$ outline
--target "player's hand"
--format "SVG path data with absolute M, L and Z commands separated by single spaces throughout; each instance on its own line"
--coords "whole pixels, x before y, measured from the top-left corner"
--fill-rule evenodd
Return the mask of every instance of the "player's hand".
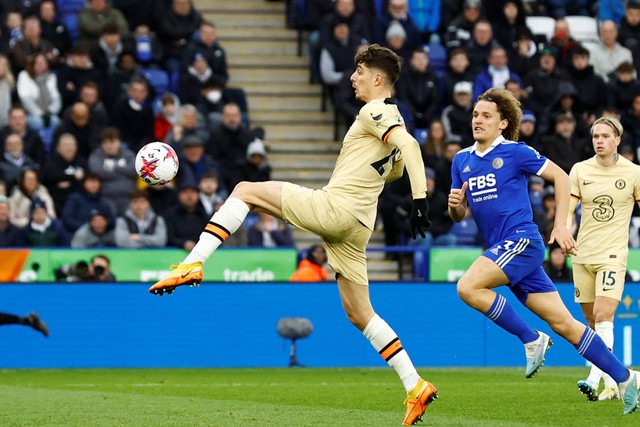
M 555 242 L 558 244 L 564 254 L 571 255 L 576 255 L 578 249 L 577 244 L 572 235 L 564 224 L 560 224 L 555 226 L 551 232 L 550 237 L 548 244 L 550 245 Z
M 426 237 L 425 230 L 428 229 L 431 224 L 428 218 L 429 206 L 426 198 L 422 198 L 420 199 L 414 199 L 410 219 L 410 227 L 412 238 L 415 239 L 419 233 L 423 239 Z
M 451 189 L 448 198 L 448 208 L 456 209 L 461 206 L 464 207 L 466 202 L 466 190 L 468 187 L 468 182 L 465 181 L 460 189 Z

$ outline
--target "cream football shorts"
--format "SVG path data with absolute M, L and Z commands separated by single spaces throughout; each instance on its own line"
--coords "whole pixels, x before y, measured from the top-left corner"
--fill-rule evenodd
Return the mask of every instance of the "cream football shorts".
M 577 264 L 573 263 L 574 291 L 575 302 L 582 303 L 590 303 L 594 302 L 596 297 L 602 296 L 614 299 L 620 301 L 623 293 L 625 281 L 626 268 L 619 264 Z
M 281 200 L 283 219 L 294 226 L 317 235 L 321 238 L 328 255 L 328 263 L 336 273 L 357 284 L 368 286 L 366 255 L 366 247 L 372 232 L 342 207 L 330 201 L 328 193 L 322 190 L 316 190 L 285 182 L 282 188 Z

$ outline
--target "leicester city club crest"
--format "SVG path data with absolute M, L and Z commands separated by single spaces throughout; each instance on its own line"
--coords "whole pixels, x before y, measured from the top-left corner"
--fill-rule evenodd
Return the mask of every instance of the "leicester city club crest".
M 498 157 L 492 161 L 492 167 L 495 169 L 499 169 L 504 165 L 504 161 L 502 158 Z

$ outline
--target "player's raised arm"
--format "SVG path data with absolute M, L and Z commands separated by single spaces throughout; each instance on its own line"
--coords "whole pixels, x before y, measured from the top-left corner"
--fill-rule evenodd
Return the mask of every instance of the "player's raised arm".
M 411 233 L 414 240 L 419 233 L 424 239 L 426 236 L 425 231 L 430 226 L 430 222 L 428 218 L 429 208 L 427 200 L 427 187 L 425 169 L 418 142 L 402 126 L 397 126 L 391 129 L 387 139 L 387 143 L 398 148 L 400 152 L 409 176 L 412 191 L 413 205 L 410 220 Z
M 570 183 L 568 175 L 558 166 L 554 162 L 549 161 L 548 165 L 540 176 L 546 180 L 554 182 L 556 211 L 554 222 L 554 227 L 551 233 L 549 243 L 557 242 L 564 253 L 575 254 L 577 250 L 577 245 L 566 224 L 569 211 L 570 187 Z

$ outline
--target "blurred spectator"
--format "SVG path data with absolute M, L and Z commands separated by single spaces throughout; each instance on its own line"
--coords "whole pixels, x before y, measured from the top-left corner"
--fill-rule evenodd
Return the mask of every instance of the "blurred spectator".
M 401 177 L 385 185 L 379 197 L 378 209 L 380 220 L 383 226 L 385 246 L 391 247 L 403 244 L 406 236 L 406 223 L 411 212 L 412 199 L 410 183 L 406 169 Z M 386 259 L 397 259 L 396 253 L 386 253 Z
M 321 82 L 330 87 L 335 87 L 345 75 L 350 75 L 353 71 L 353 58 L 360 44 L 360 40 L 350 34 L 348 23 L 337 21 L 332 28 L 331 37 L 321 45 L 320 62 L 319 62 Z
M 253 226 L 248 229 L 248 236 L 249 246 L 256 247 L 270 248 L 288 246 L 294 246 L 293 238 L 290 226 L 283 221 L 261 211 L 258 216 L 258 220 Z
M 333 90 L 333 104 L 336 111 L 338 121 L 336 124 L 347 129 L 352 125 L 364 103 L 363 101 L 357 99 L 354 95 L 354 90 L 350 79 L 350 75 L 345 75 L 343 78 Z
M 200 13 L 194 8 L 191 0 L 172 0 L 170 9 L 163 13 L 158 22 L 158 35 L 165 48 L 164 68 L 171 72 L 178 71 L 181 67 L 181 62 L 186 49 L 187 45 L 193 36 L 195 31 L 200 27 L 202 20 Z
M 21 228 L 27 225 L 30 219 L 30 213 L 32 201 L 37 198 L 45 204 L 48 214 L 52 218 L 57 218 L 54 203 L 49 192 L 45 186 L 40 183 L 38 173 L 32 169 L 23 169 L 20 174 L 17 184 L 13 189 L 9 198 L 10 212 L 10 220 L 13 225 Z
M 608 105 L 614 106 L 619 111 L 624 111 L 630 108 L 633 98 L 636 94 L 640 93 L 640 80 L 637 79 L 634 66 L 631 62 L 623 62 L 617 66 L 614 76 L 609 81 L 607 85 L 608 101 Z
M 97 128 L 99 132 L 101 131 L 110 124 L 110 118 L 104 103 L 100 100 L 100 89 L 96 82 L 90 81 L 84 83 L 80 89 L 78 100 L 88 106 L 90 110 L 91 124 Z
M 465 50 L 461 48 L 454 48 L 449 55 L 448 68 L 443 78 L 443 89 L 442 104 L 445 108 L 453 103 L 453 90 L 456 83 L 463 81 L 473 81 L 476 75 L 472 73 L 469 67 L 469 60 Z
M 637 93 L 633 98 L 633 100 L 629 109 L 623 112 L 620 119 L 624 129 L 623 135 L 627 135 L 628 140 L 626 141 L 626 145 L 630 147 L 633 153 L 634 162 L 638 162 L 637 160 L 640 156 L 640 93 Z
M 123 43 L 123 38 L 117 27 L 113 25 L 108 25 L 103 27 L 96 45 L 91 47 L 89 51 L 92 62 L 96 68 L 107 74 L 112 73 L 116 70 L 120 56 L 125 52 L 130 53 L 135 59 L 135 49 L 132 45 Z
M 451 246 L 456 244 L 457 240 L 448 234 L 454 223 L 448 213 L 448 188 L 440 188 L 440 184 L 437 182 L 435 169 L 427 166 L 425 173 L 427 180 L 427 192 L 429 200 L 431 225 L 428 229 L 426 239 L 419 236 L 414 240 L 409 240 L 407 245 L 414 246 L 430 247 L 433 246 Z M 408 230 L 405 228 L 405 235 L 409 235 Z
M 195 183 L 184 182 L 180 185 L 178 193 L 178 203 L 170 208 L 166 213 L 164 217 L 167 225 L 168 235 L 168 245 L 180 248 L 189 251 L 194 247 L 204 227 L 210 219 L 203 206 L 199 203 L 198 189 Z
M 549 247 L 549 254 L 548 259 L 543 262 L 543 268 L 551 280 L 555 283 L 561 282 L 566 283 L 571 283 L 573 279 L 572 269 L 568 265 L 567 258 L 562 249 L 556 242 Z
M 95 210 L 91 212 L 88 222 L 81 226 L 73 235 L 71 242 L 71 248 L 87 248 L 110 247 L 115 247 L 115 234 L 107 212 L 103 212 L 99 210 Z
M 544 135 L 545 129 L 549 129 L 549 122 L 547 121 L 549 117 L 554 118 L 563 114 L 571 114 L 576 121 L 576 128 L 575 132 L 579 137 L 586 138 L 590 138 L 590 128 L 583 117 L 583 109 L 576 89 L 572 82 L 568 81 L 562 81 L 559 86 L 557 94 L 550 110 L 550 114 L 547 116 L 544 124 L 540 123 L 538 128 Z
M 30 219 L 23 231 L 25 239 L 29 247 L 49 247 L 66 246 L 64 229 L 60 220 L 51 218 L 48 214 L 46 204 L 36 196 L 32 201 L 30 212 Z
M 67 55 L 72 46 L 72 37 L 68 29 L 58 18 L 56 8 L 56 2 L 53 0 L 42 0 L 39 5 L 39 15 L 42 33 L 42 38 L 51 42 L 56 50 L 58 51 L 59 59 L 63 60 Z
M 140 179 L 139 182 L 138 188 L 147 189 L 150 202 L 152 207 L 156 213 L 156 214 L 164 216 L 168 209 L 177 204 L 176 188 L 174 188 L 175 180 L 171 183 L 166 185 L 140 185 L 141 181 Z
M 482 18 L 481 7 L 481 0 L 465 0 L 461 14 L 456 13 L 454 18 L 450 21 L 446 27 L 445 38 L 445 45 L 450 51 L 456 48 L 463 48 L 470 42 L 475 24 Z M 444 2 L 443 7 L 443 21 L 446 22 L 445 4 L 454 2 Z M 448 5 L 450 8 L 452 5 Z
M 140 77 L 132 77 L 127 93 L 128 97 L 120 100 L 114 113 L 113 117 L 113 121 L 116 127 L 120 130 L 123 142 L 127 143 L 131 150 L 136 151 L 153 138 L 153 133 L 154 115 L 151 103 L 152 99 L 149 96 L 149 87 L 147 81 Z
M 27 67 L 28 58 L 36 53 L 44 54 L 50 64 L 57 64 L 58 60 L 58 52 L 51 42 L 41 37 L 41 27 L 39 19 L 35 16 L 28 16 L 23 23 L 24 38 L 14 44 L 11 50 L 11 62 L 14 73 L 18 73 Z
M 227 83 L 229 77 L 227 68 L 226 53 L 218 41 L 217 29 L 214 23 L 209 21 L 202 21 L 197 32 L 197 37 L 190 41 L 186 49 L 183 60 L 185 64 L 194 62 L 191 60 L 197 52 L 201 53 L 208 64 L 213 76 L 219 80 L 223 86 Z
M 89 220 L 92 211 L 99 211 L 104 213 L 110 223 L 115 220 L 113 213 L 115 209 L 112 203 L 102 196 L 101 190 L 102 184 L 101 178 L 96 173 L 86 173 L 80 190 L 70 194 L 63 208 L 63 213 L 61 217 L 66 230 L 72 234 Z
M 406 31 L 400 23 L 396 21 L 392 21 L 387 28 L 385 42 L 383 46 L 390 49 L 403 59 L 404 63 L 410 62 L 411 46 L 408 42 Z
M 590 11 L 589 9 L 592 2 L 588 0 L 546 0 L 545 5 L 549 15 L 556 19 L 571 15 L 577 15 L 590 16 Z M 606 0 L 601 3 L 606 3 Z
M 59 137 L 63 134 L 68 133 L 74 136 L 77 142 L 77 148 L 78 152 L 82 157 L 86 158 L 99 146 L 99 135 L 101 130 L 93 123 L 89 107 L 85 104 L 81 102 L 75 102 L 64 114 L 61 122 L 54 132 L 53 140 L 54 148 L 58 143 Z
M 62 216 L 64 206 L 70 194 L 81 189 L 85 174 L 88 168 L 87 161 L 85 157 L 78 155 L 77 144 L 76 138 L 71 134 L 66 133 L 61 135 L 57 145 L 55 151 L 48 160 L 42 167 L 42 182 L 49 190 L 55 204 L 55 208 L 58 216 Z
M 439 188 L 448 193 L 451 188 L 452 181 L 451 180 L 451 166 L 456 153 L 460 151 L 462 147 L 459 142 L 448 140 L 444 148 L 442 157 L 432 166 L 435 170 L 436 174 L 436 180 Z
M 596 3 L 598 7 L 598 19 L 601 21 L 607 20 L 611 20 L 615 23 L 618 24 L 623 17 L 625 13 L 625 8 L 624 10 L 625 3 L 629 4 L 635 2 L 635 0 L 623 1 L 607 0 L 603 0 Z M 584 0 L 580 1 L 584 4 Z
M 473 217 L 470 209 L 466 209 L 464 218 L 459 222 L 454 222 L 446 233 L 441 234 L 438 239 L 434 240 L 434 245 L 447 246 L 455 246 L 459 247 L 464 246 L 483 246 L 483 240 L 479 230 Z
M 328 259 L 326 251 L 322 245 L 317 244 L 312 246 L 307 250 L 305 258 L 300 261 L 296 270 L 290 278 L 290 281 L 295 282 L 311 282 L 328 281 L 329 271 L 323 267 L 326 263 Z
M 163 5 L 167 0 L 158 1 L 156 0 L 111 0 L 112 7 L 119 9 L 127 20 L 128 26 L 131 29 L 137 28 L 140 25 L 146 25 L 154 28 L 155 23 L 154 14 L 154 8 L 161 12 L 165 9 Z
M 199 194 L 199 199 L 207 214 L 207 215 L 212 216 L 224 202 L 228 195 L 226 190 L 222 188 L 217 175 L 213 173 L 204 173 L 198 182 Z
M 432 121 L 439 115 L 440 95 L 440 83 L 437 75 L 430 66 L 428 53 L 422 48 L 418 47 L 412 52 L 410 61 L 407 67 L 403 67 L 399 80 L 396 85 L 398 99 L 406 103 L 409 107 L 414 120 L 414 124 L 416 128 L 427 128 Z
M 522 1 L 512 0 L 506 0 L 501 2 L 502 8 L 495 21 L 494 30 L 495 39 L 506 51 L 513 49 L 518 35 L 523 29 L 527 29 L 525 21 L 526 13 Z M 489 16 L 486 17 L 491 20 Z
M 470 63 L 470 71 L 476 75 L 484 69 L 488 65 L 487 60 L 493 47 L 497 44 L 493 37 L 493 31 L 491 23 L 481 18 L 476 24 L 473 29 L 472 36 L 470 40 L 465 47 Z
M 168 92 L 163 94 L 160 101 L 161 103 L 161 109 L 157 114 L 154 121 L 154 139 L 157 141 L 164 141 L 174 125 L 177 123 L 178 113 L 178 109 L 180 102 L 179 98 L 174 94 Z
M 595 72 L 603 78 L 607 82 L 609 78 L 609 74 L 613 72 L 621 63 L 626 62 L 633 63 L 631 51 L 617 42 L 618 32 L 616 25 L 613 21 L 607 20 L 600 23 L 600 43 L 588 46 L 590 53 L 590 60 Z
M 586 115 L 589 126 L 600 114 L 602 107 L 607 104 L 607 89 L 604 80 L 594 72 L 593 68 L 589 63 L 589 51 L 581 45 L 577 45 L 572 51 L 571 60 L 568 70 L 572 83 L 576 87 L 583 110 L 582 114 Z
M 474 140 L 471 130 L 472 104 L 472 93 L 473 91 L 471 82 L 458 82 L 454 87 L 453 97 L 454 103 L 443 110 L 442 115 L 442 121 L 446 132 L 450 141 L 458 142 L 463 147 L 467 147 L 473 144 Z
M 213 76 L 201 84 L 195 105 L 200 115 L 204 116 L 208 129 L 219 125 L 222 121 L 222 112 L 224 105 L 232 101 L 228 90 L 224 88 L 221 82 L 214 76 Z
M 4 142 L 9 134 L 14 134 L 19 135 L 24 145 L 24 153 L 30 157 L 34 161 L 41 166 L 44 162 L 45 156 L 45 148 L 42 140 L 38 133 L 28 126 L 27 114 L 24 108 L 18 104 L 14 104 L 9 110 L 8 125 L 0 129 L 0 154 L 4 154 Z
M 504 88 L 507 81 L 510 80 L 521 82 L 520 76 L 508 67 L 508 58 L 505 49 L 499 45 L 495 45 L 490 51 L 488 59 L 488 66 L 477 75 L 473 84 L 473 95 L 472 99 L 476 99 L 487 90 L 493 87 Z
M 13 187 L 16 183 L 21 173 L 26 168 L 35 169 L 39 166 L 24 152 L 24 146 L 21 138 L 16 134 L 8 134 L 4 141 L 4 154 L 2 159 L 0 159 L 0 175 L 9 188 Z
M 139 67 L 136 61 L 134 53 L 124 50 L 117 58 L 116 68 L 107 74 L 107 88 L 103 98 L 106 107 L 111 118 L 115 117 L 118 102 L 127 96 L 127 91 L 129 88 L 130 82 L 134 77 L 143 78 L 139 73 Z
M 254 135 L 243 123 L 240 109 L 238 105 L 234 103 L 228 103 L 223 107 L 222 118 L 222 123 L 211 130 L 210 134 L 209 143 L 206 145 L 208 153 L 217 161 L 221 168 L 222 176 L 229 176 L 230 169 L 236 164 L 238 160 L 243 159 L 246 155 L 246 151 L 249 143 L 254 140 Z
M 203 84 L 208 80 L 214 76 L 203 52 L 197 51 L 187 60 L 189 65 L 187 69 L 181 73 L 179 83 L 178 94 L 182 103 L 187 104 L 194 104 L 198 101 Z M 219 77 L 217 77 L 220 82 Z
M 209 138 L 209 134 L 207 130 L 205 121 L 194 106 L 189 104 L 183 104 L 180 108 L 177 121 L 169 132 L 165 138 L 165 142 L 169 144 L 181 154 L 183 147 L 183 142 L 187 136 L 197 136 L 205 145 Z
M 116 278 L 110 269 L 110 259 L 106 255 L 102 254 L 95 254 L 91 259 L 89 267 L 92 279 L 91 281 L 100 282 L 116 282 Z
M 529 109 L 528 105 L 528 101 L 525 93 L 523 89 L 523 84 L 524 83 L 510 79 L 505 82 L 505 89 L 511 92 L 516 100 L 518 100 L 522 109 Z
M 15 85 L 15 78 L 12 72 L 8 59 L 5 55 L 0 54 L 0 128 L 6 126 L 8 123 L 9 114 L 13 101 Z
M 543 203 L 544 189 L 545 182 L 543 178 L 539 176 L 535 175 L 529 175 L 529 197 L 531 202 L 531 206 L 535 217 L 536 213 L 544 211 Z
M 0 5 L 0 16 L 4 16 L 11 11 L 14 11 L 18 13 L 22 16 L 28 16 L 34 14 L 37 6 L 37 2 L 30 0 L 3 0 Z
M 24 238 L 24 234 L 22 233 L 21 229 L 13 225 L 9 220 L 10 214 L 10 210 L 8 198 L 4 195 L 0 195 L 0 247 L 6 248 L 9 247 L 14 247 L 27 246 L 27 243 Z
M 264 144 L 260 139 L 257 138 L 248 145 L 246 154 L 246 158 L 238 161 L 230 172 L 230 175 L 227 180 L 227 188 L 233 189 L 240 181 L 258 182 L 262 182 L 271 180 L 271 175 L 272 169 L 268 161 L 267 154 Z
M 518 76 L 524 77 L 532 69 L 538 66 L 539 62 L 539 54 L 537 46 L 533 39 L 533 35 L 529 29 L 527 27 L 523 28 L 517 33 L 514 45 L 511 49 L 507 49 L 507 53 L 509 68 L 513 70 Z
M 636 1 L 626 1 L 625 15 L 619 24 L 617 41 L 623 46 L 627 48 L 632 52 L 633 60 L 637 71 L 640 64 L 640 3 Z
M 551 105 L 557 94 L 561 82 L 571 80 L 566 72 L 557 66 L 555 52 L 554 48 L 546 47 L 540 52 L 539 66 L 531 70 L 524 78 L 524 84 L 528 94 L 527 103 L 530 109 L 532 109 L 538 118 L 549 112 Z
M 3 38 L 7 41 L 8 48 L 4 53 L 8 53 L 13 47 L 16 43 L 23 39 L 22 20 L 22 14 L 15 10 L 8 10 L 4 16 L 5 20 L 3 29 L 1 30 L 6 34 Z
M 58 90 L 62 96 L 63 108 L 69 107 L 72 103 L 77 101 L 82 85 L 90 81 L 97 83 L 100 86 L 104 85 L 103 72 L 94 66 L 90 58 L 88 49 L 83 45 L 74 45 L 70 51 L 65 63 L 60 66 L 57 72 L 57 78 Z
M 566 70 L 571 62 L 572 53 L 578 44 L 578 42 L 571 37 L 568 22 L 564 19 L 557 19 L 555 23 L 554 34 L 549 42 L 549 46 L 554 47 L 556 54 L 556 61 L 559 66 Z
M 35 130 L 40 130 L 44 128 L 53 128 L 57 127 L 60 121 L 58 116 L 62 107 L 62 99 L 57 87 L 57 79 L 56 75 L 50 72 L 48 60 L 44 54 L 40 53 L 36 54 L 28 58 L 26 69 L 19 73 L 17 83 L 17 91 L 21 102 L 28 114 L 28 119 L 29 126 Z
M 542 153 L 543 153 L 543 148 L 538 134 L 536 130 L 536 126 L 537 120 L 534 114 L 531 110 L 523 110 L 523 113 L 519 130 L 519 140 L 525 143 L 529 146 L 533 148 Z
M 554 134 L 543 138 L 544 153 L 547 158 L 554 162 L 568 174 L 571 168 L 575 163 L 586 159 L 590 157 L 591 142 L 586 139 L 578 137 L 575 133 L 576 125 L 576 121 L 573 115 L 565 113 L 558 116 L 555 121 Z
M 213 174 L 220 177 L 220 171 L 217 162 L 209 155 L 205 152 L 204 141 L 202 138 L 196 135 L 188 135 L 182 139 L 180 154 L 180 169 L 179 182 L 199 182 L 202 177 L 206 174 Z
M 110 6 L 108 0 L 87 0 L 87 6 L 79 11 L 77 17 L 80 41 L 89 47 L 97 44 L 103 29 L 107 26 L 115 26 L 118 30 L 119 34 L 123 37 L 129 35 L 129 28 L 124 16 L 120 11 Z
M 117 214 L 123 214 L 129 205 L 129 198 L 135 189 L 136 183 L 138 176 L 134 167 L 135 155 L 132 151 L 122 145 L 119 132 L 116 128 L 108 127 L 103 130 L 100 135 L 100 146 L 90 154 L 88 161 L 90 171 L 98 175 L 102 181 L 102 194 L 115 205 Z
M 135 29 L 131 36 L 133 45 L 135 50 L 138 63 L 147 68 L 156 68 L 161 66 L 164 53 L 164 49 L 155 32 L 151 31 L 148 25 L 140 24 Z
M 436 161 L 442 157 L 443 153 L 448 137 L 443 124 L 439 118 L 433 120 L 429 125 L 426 139 L 422 142 L 421 148 L 423 161 L 426 166 L 433 166 L 436 162 Z
M 400 23 L 404 30 L 406 50 L 410 52 L 415 48 L 421 44 L 422 40 L 421 32 L 416 26 L 411 16 L 409 16 L 408 0 L 389 0 L 387 4 L 387 8 L 385 12 L 377 18 L 373 25 L 373 41 L 383 45 L 385 41 L 389 42 L 389 36 L 388 31 L 390 26 L 395 22 Z
M 125 211 L 124 215 L 117 218 L 115 226 L 115 241 L 117 246 L 123 248 L 136 248 L 165 247 L 167 240 L 167 229 L 164 219 L 153 211 L 146 191 L 135 191 L 130 198 L 129 208 Z

